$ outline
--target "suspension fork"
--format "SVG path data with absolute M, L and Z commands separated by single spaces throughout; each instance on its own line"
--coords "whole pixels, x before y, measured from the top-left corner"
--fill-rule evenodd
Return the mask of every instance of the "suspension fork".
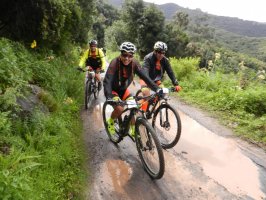
M 168 109 L 165 109 L 165 118 L 166 118 L 164 123 L 163 121 L 163 116 L 162 109 L 160 109 L 160 114 L 159 112 L 160 116 L 160 125 L 161 127 L 165 127 L 165 122 L 169 122 Z M 163 105 L 162 103 L 161 105 Z

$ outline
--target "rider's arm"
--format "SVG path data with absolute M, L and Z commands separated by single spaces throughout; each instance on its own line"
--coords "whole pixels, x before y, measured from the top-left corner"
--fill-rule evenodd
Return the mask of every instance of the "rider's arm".
M 144 72 L 148 77 L 149 75 L 149 69 L 150 71 L 152 61 L 150 60 L 152 59 L 151 54 L 149 54 L 145 56 L 143 62 L 142 67 Z
M 146 73 L 144 68 L 143 68 L 137 63 L 135 67 L 135 71 L 138 76 L 143 80 L 144 80 L 147 85 L 154 91 L 158 91 L 157 90 L 159 87 L 153 82 L 155 81 L 152 81 Z
M 99 56 L 101 60 L 101 65 L 102 63 L 101 67 L 103 71 L 104 70 L 106 69 L 106 63 L 105 56 L 102 50 L 103 49 L 99 49 Z
M 104 93 L 106 98 L 109 99 L 107 98 L 111 98 L 113 97 L 112 90 L 113 90 L 112 88 L 113 82 L 115 78 L 115 76 L 117 69 L 116 62 L 116 58 L 112 60 L 108 68 L 103 82 L 104 88 Z
M 144 74 L 145 72 L 145 75 L 149 77 L 149 71 L 151 64 L 151 60 L 149 54 L 145 56 L 143 61 L 142 70 Z M 141 86 L 145 86 L 146 84 L 146 83 L 142 78 L 140 81 Z
M 79 63 L 79 67 L 84 67 L 87 59 L 88 57 L 89 50 L 86 50 L 82 56 Z
M 177 86 L 178 84 L 178 82 L 173 71 L 169 61 L 166 57 L 164 60 L 165 65 L 165 69 L 168 75 L 171 80 L 173 85 Z

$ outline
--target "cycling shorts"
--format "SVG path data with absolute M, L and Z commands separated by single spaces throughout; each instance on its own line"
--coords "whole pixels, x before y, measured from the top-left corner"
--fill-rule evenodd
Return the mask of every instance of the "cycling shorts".
M 132 94 L 131 94 L 129 89 L 127 88 L 126 90 L 114 91 L 112 91 L 112 93 L 114 96 L 118 96 L 121 100 L 125 100 L 132 96 Z

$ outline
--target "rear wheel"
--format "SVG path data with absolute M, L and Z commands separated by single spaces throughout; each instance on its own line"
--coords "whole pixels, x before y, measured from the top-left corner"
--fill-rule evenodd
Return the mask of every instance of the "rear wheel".
M 139 117 L 136 122 L 135 126 L 136 132 L 135 136 L 136 146 L 141 160 L 145 170 L 151 177 L 155 179 L 159 179 L 163 176 L 164 172 L 165 166 L 164 158 L 162 148 L 154 130 L 152 127 L 145 118 Z
M 88 109 L 88 105 L 91 101 L 92 93 L 91 86 L 91 82 L 89 81 L 86 82 L 85 91 L 85 109 Z
M 108 129 L 108 122 L 107 122 L 109 118 L 110 118 L 113 111 L 114 110 L 112 105 L 106 101 L 103 106 L 102 114 L 103 118 L 103 120 L 106 132 L 109 138 L 112 142 L 116 144 L 120 142 L 122 139 L 123 138 L 119 135 L 120 127 L 120 126 L 122 122 L 121 118 L 116 119 L 114 122 L 115 129 L 115 133 L 113 134 L 110 133 Z
M 99 83 L 95 78 L 94 83 L 95 83 L 94 88 L 94 98 L 97 99 L 99 95 Z
M 171 148 L 175 146 L 179 140 L 181 135 L 181 121 L 180 117 L 178 113 L 171 105 L 167 104 L 162 104 L 155 112 L 153 117 L 152 124 L 153 128 L 154 128 L 162 146 L 162 147 L 166 149 Z

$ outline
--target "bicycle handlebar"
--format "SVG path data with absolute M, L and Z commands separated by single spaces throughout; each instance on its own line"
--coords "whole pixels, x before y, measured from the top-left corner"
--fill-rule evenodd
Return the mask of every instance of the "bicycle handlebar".
M 130 108 L 135 107 L 139 107 L 140 104 L 138 103 L 136 97 L 133 98 L 135 99 L 127 100 L 119 100 L 117 101 L 110 99 L 105 100 L 112 105 L 128 106 Z
M 84 70 L 84 69 L 80 67 L 76 67 L 77 70 L 81 72 L 85 72 L 89 71 L 87 72 L 96 71 L 90 68 Z M 103 73 L 106 71 L 101 69 L 99 72 L 94 72 L 97 73 Z

